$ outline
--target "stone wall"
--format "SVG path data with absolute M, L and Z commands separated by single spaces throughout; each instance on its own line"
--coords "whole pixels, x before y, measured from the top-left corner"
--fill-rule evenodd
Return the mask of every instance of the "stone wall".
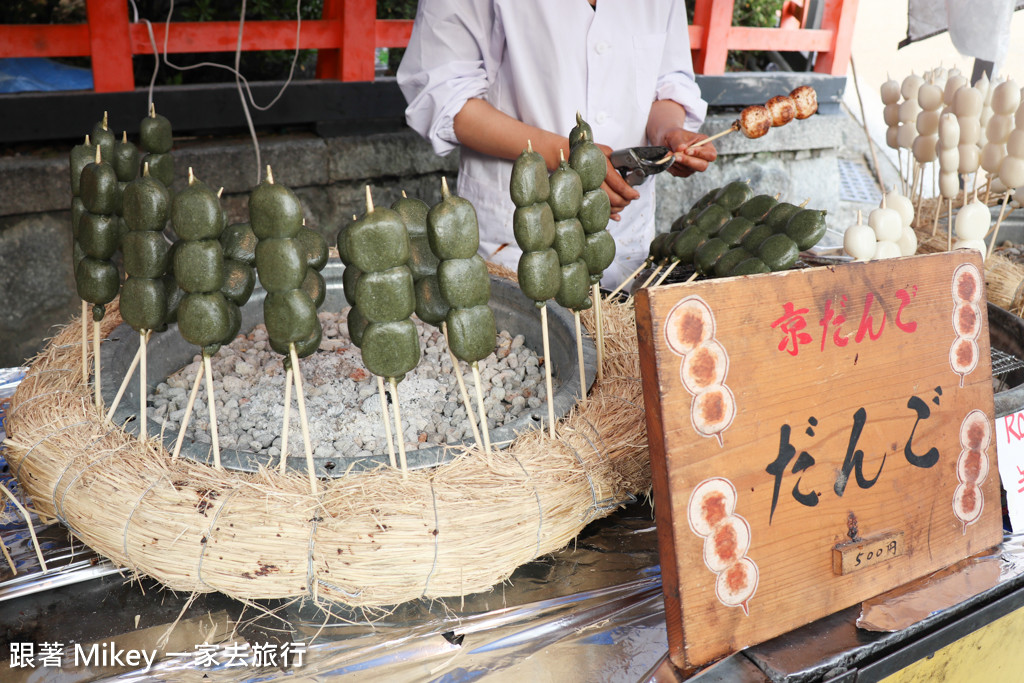
M 67 150 L 52 149 L 28 155 L 0 157 L 0 297 L 0 367 L 16 366 L 38 351 L 56 326 L 66 322 L 81 309 L 71 270 L 72 246 Z M 370 183 L 377 204 L 389 205 L 405 191 L 432 204 L 440 199 L 440 176 L 455 180 L 457 153 L 441 159 L 414 133 L 407 130 L 395 133 L 323 139 L 311 134 L 278 135 L 261 139 L 261 163 L 273 166 L 276 180 L 293 188 L 305 206 L 307 225 L 321 232 L 332 244 L 340 225 L 364 209 L 364 186 Z M 664 174 L 658 176 L 657 226 L 663 231 L 708 189 L 736 179 L 749 179 L 758 193 L 781 193 L 783 199 L 795 202 L 810 198 L 812 207 L 830 209 L 830 221 L 837 217 L 838 193 L 837 147 L 841 144 L 841 130 L 850 120 L 841 116 L 818 116 L 773 130 L 761 140 L 749 140 L 737 133 L 718 140 L 719 160 L 708 172 L 680 180 Z M 176 141 L 176 189 L 184 187 L 189 166 L 211 187 L 224 187 L 223 204 L 232 222 L 247 220 L 247 194 L 255 184 L 255 154 L 249 137 Z M 711 116 L 704 128 L 712 133 L 729 126 L 736 114 Z

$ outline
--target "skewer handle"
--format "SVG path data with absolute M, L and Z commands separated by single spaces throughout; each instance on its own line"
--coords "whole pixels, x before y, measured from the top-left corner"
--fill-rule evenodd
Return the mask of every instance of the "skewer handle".
M 474 377 L 480 422 L 481 429 L 484 443 L 484 451 L 489 454 L 491 450 L 489 431 L 482 390 L 482 383 L 478 363 L 474 362 L 471 366 Z
M 381 404 L 382 417 L 385 429 L 390 464 L 393 469 L 397 469 L 397 464 L 390 424 L 390 420 L 383 378 L 378 375 L 377 380 L 378 388 Z
M 628 276 L 613 290 L 607 295 L 607 298 L 611 299 L 639 274 L 644 268 L 651 264 L 649 259 L 646 259 Z
M 728 134 L 735 132 L 739 130 L 739 122 L 735 121 L 731 127 L 707 138 L 701 140 L 689 146 L 685 151 L 691 150 L 703 145 L 711 142 Z M 678 158 L 684 153 L 682 152 L 678 152 L 674 155 Z
M 587 402 L 587 390 L 583 349 L 583 342 L 580 311 L 574 310 L 574 315 L 578 363 L 578 370 L 580 378 L 580 403 L 585 406 Z
M 456 378 L 460 393 L 474 437 L 475 442 L 477 449 L 483 449 L 483 443 L 480 432 L 477 426 L 476 419 L 458 360 L 451 349 L 446 322 L 442 322 L 442 331 L 446 341 L 446 345 Z
M 400 406 L 397 390 L 397 380 L 393 377 L 388 378 L 390 387 L 394 412 L 396 439 L 398 444 L 400 464 L 403 478 L 408 478 L 408 470 L 404 435 L 402 425 Z
M 182 420 L 179 426 L 179 431 L 174 450 L 172 455 L 172 459 L 177 459 L 179 455 L 185 436 L 186 431 L 194 406 L 205 371 L 204 366 L 200 364 L 196 377 L 193 384 Z
M 210 423 L 210 430 L 214 459 L 214 465 L 217 470 L 221 470 L 219 441 L 216 414 L 212 367 L 209 356 L 203 353 L 203 363 L 205 368 L 206 380 L 206 385 Z
M 306 461 L 309 480 L 312 494 L 317 495 L 317 481 L 309 433 L 308 422 L 305 407 L 300 364 L 293 341 L 289 346 L 293 378 L 295 382 Z
M 547 396 L 547 402 L 549 426 L 549 434 L 552 439 L 555 439 L 553 394 L 551 372 L 551 360 L 549 342 L 549 335 L 547 313 L 547 306 L 545 302 L 541 307 L 542 334 L 545 369 L 545 381 Z M 599 305 L 599 298 L 593 302 L 595 306 Z
M 292 367 L 286 369 L 285 383 L 284 406 L 284 416 L 282 426 L 282 441 L 279 465 L 279 473 L 284 475 L 287 469 L 288 445 L 290 422 L 291 391 L 293 383 Z

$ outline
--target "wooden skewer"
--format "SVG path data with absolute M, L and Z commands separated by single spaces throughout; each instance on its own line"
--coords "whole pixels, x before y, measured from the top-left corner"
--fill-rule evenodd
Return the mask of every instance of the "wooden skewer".
M 12 576 L 16 576 L 18 574 L 17 569 L 8 551 L 7 547 L 3 541 L 0 537 L 0 549 L 6 561 L 12 572 Z
M 210 360 L 210 356 L 204 353 L 203 356 L 203 363 L 205 368 L 206 382 L 206 388 L 208 400 L 208 407 L 210 423 L 210 430 L 214 459 L 214 465 L 216 469 L 221 470 L 219 441 L 216 417 L 215 398 L 213 383 L 213 379 L 212 366 Z
M 603 362 L 605 355 L 605 351 L 603 323 L 603 315 L 599 284 L 596 283 L 592 285 L 592 299 L 595 310 L 595 323 L 597 330 L 597 381 L 600 382 L 603 376 Z M 545 349 L 545 357 L 547 357 L 547 352 Z
M 293 383 L 293 368 L 290 364 L 286 370 L 285 383 L 284 406 L 284 417 L 282 427 L 282 440 L 279 467 L 279 473 L 284 475 L 287 469 L 288 447 L 290 420 L 291 391 Z
M 613 290 L 609 293 L 607 298 L 611 299 L 639 274 L 639 272 L 652 263 L 649 259 L 645 259 L 638 267 Z
M 48 569 L 42 553 L 34 527 L 29 514 L 25 507 L 22 505 L 6 486 L 0 483 L 0 488 L 4 493 L 12 502 L 23 516 L 29 529 L 35 552 L 41 568 L 45 574 Z M 6 549 L 4 553 L 7 557 Z
M 948 198 L 949 213 L 947 225 L 947 251 L 952 251 L 952 236 L 954 225 L 954 219 L 952 209 L 952 198 Z
M 308 475 L 312 494 L 317 494 L 317 480 L 310 439 L 302 385 L 301 369 L 294 342 L 290 342 L 289 349 L 297 397 Z M 404 464 L 404 452 L 403 454 L 403 466 Z
M 93 342 L 94 364 L 94 392 L 96 409 L 102 412 L 101 376 L 100 339 L 100 322 L 93 321 Z
M 938 222 L 940 215 L 942 206 L 941 197 L 939 197 L 935 205 L 935 212 L 933 218 L 933 223 L 932 227 L 931 236 L 934 237 L 937 233 L 937 228 Z
M 661 271 L 665 267 L 666 263 L 662 262 L 657 265 L 655 269 L 649 277 L 642 283 L 640 287 L 641 289 L 647 287 Z
M 915 217 L 920 214 L 922 199 L 923 201 L 924 181 L 925 172 L 923 163 L 920 167 L 920 177 L 915 210 Z
M 129 382 L 135 371 L 140 361 L 141 353 L 141 346 L 125 374 L 125 375 L 112 403 L 105 416 L 105 421 L 110 421 L 121 400 Z
M 685 151 L 691 150 L 695 148 L 711 142 L 726 135 L 740 130 L 739 121 L 735 121 L 729 128 L 709 137 L 699 141 L 689 146 Z M 675 153 L 677 158 L 682 153 Z
M 681 260 L 677 258 L 671 265 L 659 278 L 654 284 L 654 286 L 659 286 L 678 266 L 681 262 Z
M 87 385 L 89 380 L 88 355 L 88 304 L 84 299 L 82 302 L 82 315 L 81 319 L 82 341 L 81 355 L 82 359 L 82 378 L 83 384 Z
M 140 399 L 140 408 L 139 437 L 144 441 L 148 438 L 147 405 L 147 394 L 148 390 L 147 381 L 147 351 L 148 331 L 139 333 L 139 341 L 140 345 L 138 354 L 140 358 L 139 370 L 140 372 L 140 383 L 139 387 Z
M 385 429 L 390 464 L 393 469 L 398 469 L 391 430 L 389 412 L 387 408 L 387 400 L 385 392 L 384 382 L 382 376 L 377 376 L 377 380 L 378 388 L 381 404 L 382 417 Z
M 193 384 L 181 423 L 179 426 L 179 432 L 174 450 L 172 455 L 172 459 L 177 459 L 179 455 L 185 436 L 186 429 L 190 419 L 201 383 L 204 375 L 204 365 L 200 364 L 196 377 Z
M 442 322 L 442 331 L 446 341 L 446 345 L 456 378 L 460 393 L 472 430 L 477 449 L 483 449 L 483 443 L 480 432 L 477 426 L 476 420 L 469 396 L 458 360 L 451 349 L 446 322 Z
M 585 406 L 587 402 L 587 390 L 583 349 L 583 344 L 581 320 L 580 312 L 577 310 L 573 310 L 574 316 L 577 346 L 578 368 L 580 379 L 581 399 L 580 397 L 581 404 Z
M 481 378 L 479 370 L 478 363 L 474 361 L 471 365 L 474 378 L 481 430 L 483 435 L 484 449 L 485 453 L 491 453 L 491 448 L 489 430 L 483 396 Z
M 910 191 L 908 198 L 913 202 L 914 198 L 915 190 L 916 192 L 919 176 L 919 171 L 920 165 L 915 161 L 913 162 L 912 173 Z
M 547 306 L 546 303 L 540 309 L 541 314 L 543 347 L 545 368 L 545 383 L 547 395 L 547 402 L 549 425 L 549 434 L 552 439 L 555 438 L 554 421 L 554 414 L 553 395 L 551 373 L 551 361 L 549 345 L 549 336 L 547 314 Z M 594 306 L 598 306 L 600 300 L 598 297 L 594 302 Z M 598 328 L 600 331 L 600 322 L 597 322 Z
M 402 425 L 399 400 L 397 390 L 397 382 L 395 377 L 388 378 L 390 386 L 394 411 L 396 438 L 399 448 L 400 464 L 403 478 L 408 478 L 408 470 L 404 434 L 402 429 Z
M 897 152 L 898 168 L 900 172 L 900 178 L 901 190 L 904 195 L 906 194 L 906 182 L 905 178 L 903 162 L 902 157 L 902 148 L 897 146 L 896 149 Z
M 997 221 L 992 231 L 992 237 L 988 248 L 987 257 L 991 257 L 997 240 L 999 228 L 1004 218 L 1004 214 L 1010 197 L 1012 193 L 1010 189 L 1005 194 Z

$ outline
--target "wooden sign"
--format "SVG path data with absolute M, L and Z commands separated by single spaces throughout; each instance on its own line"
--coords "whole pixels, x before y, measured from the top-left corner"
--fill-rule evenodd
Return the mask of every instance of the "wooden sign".
M 671 658 L 684 672 L 791 630 L 996 545 L 1001 539 L 999 484 L 995 464 L 990 353 L 981 259 L 974 251 L 963 251 L 645 289 L 638 292 L 636 310 Z

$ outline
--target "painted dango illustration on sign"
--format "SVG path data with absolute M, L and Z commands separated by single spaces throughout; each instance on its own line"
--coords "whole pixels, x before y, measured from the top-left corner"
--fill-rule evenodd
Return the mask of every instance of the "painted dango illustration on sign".
M 641 289 L 636 294 L 637 331 L 672 662 L 689 669 L 843 609 L 992 547 L 1002 538 L 995 467 L 992 388 L 981 259 L 971 252 L 954 252 Z
M 959 387 L 964 387 L 964 378 L 976 369 L 979 358 L 979 349 L 977 341 L 982 329 L 982 316 L 980 306 L 984 289 L 984 281 L 978 268 L 974 264 L 966 263 L 957 267 L 953 274 L 952 290 L 953 302 L 952 324 L 956 337 L 950 349 L 949 358 L 951 367 L 960 377 Z
M 715 338 L 715 319 L 710 306 L 700 296 L 689 296 L 679 301 L 668 314 L 665 321 L 665 338 L 669 348 L 681 358 L 679 375 L 682 385 L 693 397 L 690 413 L 693 429 L 703 437 L 716 437 L 720 446 L 724 445 L 722 432 L 729 427 L 736 415 L 737 408 L 734 395 L 725 384 L 729 361 L 725 348 Z
M 984 494 L 981 487 L 987 476 L 989 469 L 988 449 L 992 441 L 991 420 L 980 410 L 973 410 L 964 418 L 959 431 L 959 437 L 961 449 L 957 459 L 956 468 L 959 484 L 954 492 L 953 503 L 954 515 L 962 522 L 964 535 L 966 535 L 967 527 L 977 522 L 980 518 L 984 508 Z
M 735 513 L 738 500 L 736 488 L 730 480 L 720 477 L 712 477 L 704 480 L 693 489 L 687 508 L 687 518 L 692 532 L 704 540 L 702 557 L 707 568 L 716 574 L 715 593 L 719 601 L 726 606 L 740 606 L 745 615 L 749 617 L 749 601 L 756 591 L 759 579 L 759 571 L 755 562 L 746 556 L 751 544 L 751 529 L 746 519 Z

